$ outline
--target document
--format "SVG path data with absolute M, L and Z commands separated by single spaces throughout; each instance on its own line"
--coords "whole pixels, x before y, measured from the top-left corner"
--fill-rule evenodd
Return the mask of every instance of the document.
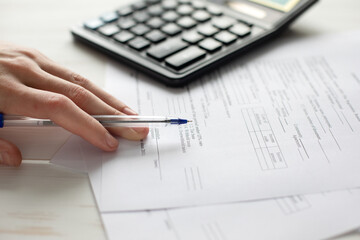
M 360 193 L 358 189 L 329 192 L 324 191 L 359 186 L 357 159 L 359 155 L 359 140 L 358 95 L 360 83 L 358 65 L 359 51 L 356 47 L 360 37 L 360 31 L 336 36 L 328 36 L 295 41 L 282 46 L 270 45 L 272 52 L 260 57 L 252 55 L 248 64 L 240 61 L 225 67 L 185 89 L 171 89 L 158 85 L 133 71 L 113 65 L 108 68 L 108 87 L 111 92 L 144 115 L 174 115 L 193 119 L 193 125 L 153 129 L 146 141 L 134 142 L 122 140 L 118 152 L 110 154 L 102 152 L 77 137 L 72 137 L 51 162 L 88 171 L 93 189 L 110 239 L 145 239 L 149 238 L 166 239 L 262 239 L 266 238 L 287 239 L 320 239 L 337 235 L 358 227 Z M 220 203 L 247 199 L 268 198 L 272 196 L 284 196 L 292 192 L 293 196 L 252 202 Z M 150 211 L 118 212 L 121 210 L 161 208 L 170 208 Z M 206 204 L 221 203 L 200 207 L 176 208 L 182 206 Z M 323 193 L 303 195 L 303 193 L 321 192 Z M 233 189 L 232 197 L 225 194 Z M 341 52 L 333 46 L 342 46 Z M 68 151 L 75 153 L 72 158 Z
M 95 159 L 101 162 L 101 167 L 93 170 L 101 172 L 101 196 L 99 206 L 102 211 L 122 211 L 167 208 L 263 199 L 360 187 L 360 136 L 359 97 L 360 87 L 360 49 L 356 47 L 360 39 L 359 32 L 331 37 L 323 37 L 275 46 L 273 50 L 259 56 L 253 55 L 222 67 L 186 87 L 178 89 L 168 88 L 149 79 L 137 71 L 116 65 L 109 65 L 107 76 L 108 91 L 134 108 L 141 115 L 154 115 L 177 116 L 192 119 L 192 124 L 151 129 L 148 139 L 138 142 L 121 140 L 118 151 L 113 153 L 98 152 L 90 154 L 92 145 L 83 150 L 85 159 Z
M 359 227 L 360 208 L 360 189 L 355 189 L 307 195 L 300 195 L 268 200 L 227 204 L 220 204 L 208 206 L 148 211 L 122 212 L 102 212 L 101 214 L 107 234 L 109 239 L 162 239 L 166 240 L 199 239 L 210 240 L 225 239 L 285 239 L 322 239 L 332 237 L 350 231 Z M 94 169 L 101 169 L 101 162 L 96 159 L 85 159 L 80 157 L 80 144 L 88 145 L 78 137 L 72 136 L 66 144 L 51 162 L 73 168 L 85 172 L 86 165 L 93 168 L 88 170 L 94 194 L 99 203 L 101 195 L 101 171 L 94 171 Z M 68 150 L 72 151 L 75 157 L 69 158 Z M 96 154 L 96 148 L 88 148 L 94 151 L 89 154 Z
M 110 239 L 144 239 L 177 240 L 195 239 L 200 240 L 227 240 L 250 239 L 274 239 L 281 240 L 326 239 L 355 229 L 359 226 L 360 208 L 360 194 L 359 190 L 346 191 L 300 196 L 295 196 L 263 201 L 190 208 L 142 212 L 102 213 L 104 225 Z

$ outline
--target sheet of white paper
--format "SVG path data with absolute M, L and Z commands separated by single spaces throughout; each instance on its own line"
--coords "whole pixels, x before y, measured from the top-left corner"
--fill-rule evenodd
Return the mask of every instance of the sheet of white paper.
M 86 155 L 99 155 L 102 151 L 90 145 L 90 143 L 86 142 L 80 137 L 72 134 L 69 138 L 59 151 L 55 154 L 51 160 L 51 163 L 62 166 L 77 170 L 81 172 L 85 172 L 89 174 L 89 178 L 91 182 L 92 189 L 97 202 L 100 202 L 100 197 L 102 180 L 101 173 L 102 175 L 101 166 L 101 160 L 94 158 L 86 158 L 83 153 L 82 149 L 86 148 Z
M 360 210 L 360 189 L 355 189 L 336 192 L 282 198 L 271 200 L 230 204 L 224 204 L 202 207 L 165 210 L 151 211 L 102 213 L 104 225 L 110 240 L 117 239 L 162 239 L 171 240 L 192 239 L 217 240 L 246 239 L 323 239 L 349 231 L 359 226 Z M 70 138 L 67 143 L 51 162 L 68 167 L 82 166 L 83 159 L 77 154 L 69 155 L 69 151 L 74 152 L 80 149 L 81 144 L 87 148 L 87 144 L 79 138 Z M 92 165 L 94 169 L 90 169 L 90 179 L 97 201 L 100 201 L 101 183 L 101 161 L 90 159 L 94 161 L 87 165 Z M 91 155 L 101 151 L 94 148 L 88 148 L 92 150 Z M 85 163 L 90 163 L 88 158 Z
M 188 239 L 207 240 L 269 239 L 287 240 L 320 239 L 332 237 L 354 229 L 359 226 L 360 208 L 360 191 L 356 190 L 301 196 L 296 196 L 264 201 L 190 208 L 142 212 L 120 213 L 106 213 L 102 214 L 103 221 L 110 240 L 120 239 L 137 239 L 182 240 Z
M 352 190 L 321 194 L 317 194 L 246 203 L 226 204 L 203 207 L 155 211 L 126 213 L 102 213 L 103 219 L 110 239 L 148 239 L 149 237 L 159 239 L 238 239 L 242 237 L 246 239 L 262 239 L 266 238 L 287 239 L 316 239 L 329 237 L 352 229 L 358 226 L 358 220 L 360 212 L 359 200 L 360 195 L 359 190 Z M 84 145 L 86 162 L 89 168 L 92 185 L 98 202 L 102 202 L 103 173 L 102 159 L 96 159 L 102 152 L 81 141 L 75 144 Z M 358 38 L 359 34 L 343 35 L 340 39 L 334 38 L 327 39 L 326 41 L 342 45 L 345 39 Z M 357 73 L 353 72 L 351 74 L 356 82 L 360 83 Z M 121 149 L 126 149 L 134 143 L 125 142 Z M 315 111 L 313 112 L 324 114 L 324 111 Z M 136 105 L 136 100 L 131 104 Z M 143 147 L 138 151 L 146 149 Z M 336 104 L 340 104 L 338 99 Z
M 192 119 L 193 123 L 181 126 L 152 129 L 148 138 L 141 142 L 121 141 L 118 151 L 114 153 L 102 153 L 89 155 L 85 158 L 101 160 L 102 183 L 100 209 L 104 211 L 138 210 L 176 207 L 250 200 L 320 192 L 360 186 L 360 160 L 360 136 L 359 97 L 360 83 L 360 48 L 356 47 L 360 41 L 358 32 L 331 37 L 327 36 L 280 46 L 261 57 L 252 57 L 252 62 L 239 61 L 221 68 L 187 87 L 179 89 L 167 88 L 150 80 L 136 71 L 110 64 L 107 73 L 107 85 L 110 92 L 143 115 L 174 115 Z
M 70 135 L 70 136 L 66 142 L 56 154 L 52 157 L 51 162 L 58 165 L 74 169 L 81 172 L 88 172 L 87 169 L 87 165 L 83 156 L 82 157 L 81 145 L 82 141 L 80 137 L 75 135 Z

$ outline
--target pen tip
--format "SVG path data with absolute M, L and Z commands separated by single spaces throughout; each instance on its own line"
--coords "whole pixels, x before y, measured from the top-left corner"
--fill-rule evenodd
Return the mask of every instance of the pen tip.
M 190 121 L 186 119 L 182 119 L 178 118 L 179 119 L 171 119 L 170 122 L 171 124 L 175 124 L 179 125 L 189 123 L 187 122 L 191 122 Z
M 181 124 L 186 124 L 190 122 L 192 122 L 192 120 L 183 119 L 179 118 L 175 119 L 170 119 L 170 123 L 172 124 L 183 125 Z
M 186 119 L 178 119 L 178 124 L 184 124 L 188 123 L 188 120 Z

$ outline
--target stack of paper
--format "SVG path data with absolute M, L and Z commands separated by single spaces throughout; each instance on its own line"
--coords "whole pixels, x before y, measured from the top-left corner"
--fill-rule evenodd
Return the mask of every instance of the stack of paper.
M 122 140 L 116 153 L 104 153 L 74 136 L 53 159 L 54 163 L 76 167 L 89 173 L 92 186 L 110 239 L 205 239 L 209 240 L 242 239 L 316 239 L 330 237 L 360 226 L 360 191 L 354 188 L 360 187 L 360 115 L 360 90 L 360 47 L 360 31 L 334 36 L 326 36 L 300 40 L 291 39 L 273 44 L 205 76 L 187 87 L 179 89 L 168 88 L 149 80 L 138 72 L 113 64 L 109 65 L 107 75 L 107 90 L 143 115 L 155 115 L 176 116 L 192 119 L 193 123 L 183 126 L 151 129 L 148 139 L 138 142 Z

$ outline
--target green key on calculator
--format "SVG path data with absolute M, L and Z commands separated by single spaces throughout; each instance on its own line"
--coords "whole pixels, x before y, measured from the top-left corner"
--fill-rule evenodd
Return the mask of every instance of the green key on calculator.
M 141 0 L 100 15 L 73 27 L 71 31 L 75 38 L 82 41 L 151 76 L 155 79 L 173 87 L 180 87 L 196 79 L 203 74 L 233 58 L 245 51 L 253 48 L 259 43 L 268 39 L 286 28 L 289 24 L 318 0 L 240 0 L 228 1 L 222 0 L 202 1 L 180 0 Z

